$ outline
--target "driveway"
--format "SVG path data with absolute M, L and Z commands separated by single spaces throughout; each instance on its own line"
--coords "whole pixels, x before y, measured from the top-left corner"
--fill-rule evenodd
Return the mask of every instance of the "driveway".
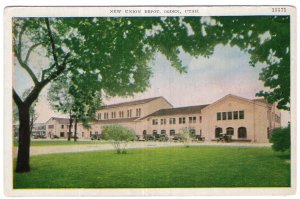
M 112 150 L 114 149 L 112 145 L 108 143 L 102 143 L 96 144 L 97 143 L 93 144 L 69 145 L 47 146 L 34 146 L 30 147 L 30 156 L 43 155 L 48 154 L 69 153 L 86 152 L 95 151 L 108 150 Z M 192 143 L 188 145 L 193 146 L 218 146 L 239 147 L 271 147 L 271 143 L 223 143 L 209 142 L 206 142 L 202 143 Z M 183 143 L 175 142 L 130 142 L 127 146 L 128 149 L 143 148 L 155 148 L 162 147 L 179 146 L 183 146 Z M 14 157 L 17 157 L 17 147 L 14 147 Z

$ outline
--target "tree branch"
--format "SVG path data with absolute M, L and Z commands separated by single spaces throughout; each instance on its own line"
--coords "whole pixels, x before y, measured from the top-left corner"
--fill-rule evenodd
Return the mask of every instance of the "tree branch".
M 13 96 L 14 102 L 17 104 L 18 108 L 23 102 L 13 87 Z
M 25 63 L 22 59 L 22 51 L 21 53 L 22 47 L 22 37 L 24 32 L 26 28 L 26 26 L 24 25 L 21 30 L 19 34 L 19 38 L 17 50 L 15 47 L 14 50 L 15 54 L 21 67 L 25 69 L 30 76 L 34 83 L 35 84 L 39 83 L 37 78 L 33 72 L 30 68 L 26 63 L 28 62 L 26 61 Z M 29 56 L 28 53 L 27 56 Z
M 32 51 L 38 46 L 42 44 L 43 43 L 38 43 L 33 45 L 29 48 L 29 49 L 27 53 L 27 54 L 26 58 L 24 62 L 27 64 L 29 58 Z
M 19 34 L 18 44 L 18 48 L 15 50 L 19 51 L 17 53 L 20 57 L 22 61 L 22 55 L 21 57 L 22 52 L 21 54 L 22 46 L 22 41 L 21 43 L 23 34 L 25 32 L 26 26 L 24 25 L 21 30 Z
M 16 56 L 21 67 L 25 69 L 30 76 L 33 81 L 35 85 L 39 83 L 37 78 L 34 73 L 28 65 L 22 61 L 21 54 L 16 54 Z
M 57 58 L 55 45 L 52 33 L 49 22 L 49 19 L 47 18 L 45 18 L 46 26 L 47 26 L 47 30 L 51 45 L 53 58 L 54 58 L 54 62 L 57 67 L 58 65 L 58 60 Z

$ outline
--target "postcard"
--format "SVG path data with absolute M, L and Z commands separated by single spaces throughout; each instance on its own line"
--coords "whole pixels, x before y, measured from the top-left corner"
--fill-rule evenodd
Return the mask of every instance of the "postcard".
M 188 196 L 211 195 L 295 195 L 296 185 L 296 108 L 296 9 L 290 6 L 108 6 L 104 7 L 6 7 L 5 12 L 5 123 L 5 191 L 7 196 Z

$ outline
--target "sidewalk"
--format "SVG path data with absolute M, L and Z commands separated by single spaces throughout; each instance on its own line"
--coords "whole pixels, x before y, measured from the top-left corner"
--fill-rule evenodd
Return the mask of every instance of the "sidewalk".
M 70 145 L 48 146 L 32 146 L 30 149 L 30 156 L 43 155 L 48 154 L 69 153 L 86 152 L 95 151 L 108 150 L 112 150 L 114 149 L 112 145 L 108 143 L 98 143 L 100 144 L 94 143 L 96 144 L 76 145 Z M 217 146 L 238 147 L 271 147 L 271 143 L 226 143 L 206 142 L 201 142 L 197 143 L 191 143 L 188 145 L 193 146 Z M 127 146 L 128 149 L 145 148 L 171 147 L 172 146 L 184 146 L 184 144 L 183 143 L 175 142 L 130 142 Z M 14 157 L 17 157 L 17 147 L 14 147 Z

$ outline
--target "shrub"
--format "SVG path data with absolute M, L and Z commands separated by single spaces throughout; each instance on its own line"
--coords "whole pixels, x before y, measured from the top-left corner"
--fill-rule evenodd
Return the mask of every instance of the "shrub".
M 123 154 L 127 153 L 125 148 L 126 148 L 127 143 L 135 138 L 135 134 L 133 130 L 119 125 L 109 125 L 105 127 L 104 128 L 102 132 L 103 137 L 104 138 L 102 139 L 111 141 L 118 154 Z
M 191 135 L 190 130 L 189 128 L 184 128 L 180 129 L 180 130 L 178 134 L 178 139 L 184 143 L 186 147 L 189 147 L 189 143 L 190 143 L 192 139 Z
M 272 131 L 271 134 L 270 142 L 273 143 L 272 148 L 273 150 L 278 151 L 282 151 L 290 150 L 291 141 L 290 140 L 290 124 L 288 127 L 282 128 L 277 128 Z

